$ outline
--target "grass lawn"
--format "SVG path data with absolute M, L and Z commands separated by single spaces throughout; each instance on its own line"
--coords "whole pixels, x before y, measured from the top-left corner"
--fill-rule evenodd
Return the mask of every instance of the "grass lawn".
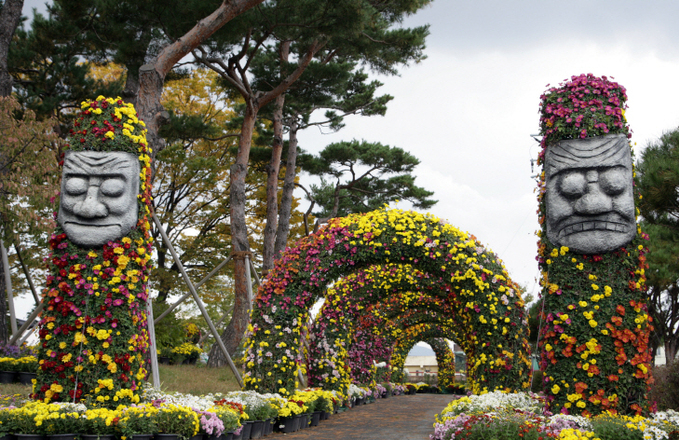
M 199 395 L 219 392 L 223 393 L 233 391 L 240 390 L 238 383 L 233 374 L 228 366 L 220 368 L 208 368 L 204 366 L 186 365 L 160 365 L 160 373 L 161 389 L 165 392 L 178 392 Z M 27 398 L 33 388 L 29 385 L 13 384 L 0 384 L 0 394 L 4 396 L 19 394 Z M 149 375 L 149 383 L 152 377 Z

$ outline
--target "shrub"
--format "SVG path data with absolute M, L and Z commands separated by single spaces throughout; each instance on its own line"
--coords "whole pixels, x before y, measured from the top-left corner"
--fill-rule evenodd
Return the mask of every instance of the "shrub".
M 672 364 L 665 366 L 661 366 L 654 368 L 653 375 L 655 382 L 651 387 L 649 399 L 656 402 L 659 410 L 664 410 L 668 409 L 679 410 L 679 360 L 675 360 Z
M 543 372 L 539 370 L 535 370 L 533 374 L 534 374 L 532 381 L 531 387 L 531 391 L 535 393 L 542 392 L 543 390 Z

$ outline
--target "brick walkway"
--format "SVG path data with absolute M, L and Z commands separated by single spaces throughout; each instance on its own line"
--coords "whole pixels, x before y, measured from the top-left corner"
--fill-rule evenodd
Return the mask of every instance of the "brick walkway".
M 276 433 L 266 437 L 280 440 L 284 437 L 294 440 L 352 440 L 356 439 L 377 440 L 428 440 L 433 431 L 434 418 L 448 403 L 457 397 L 452 395 L 418 394 L 393 397 L 386 399 L 378 399 L 375 403 L 359 406 L 345 412 L 333 415 L 327 420 L 323 421 L 316 427 L 312 427 L 289 434 Z

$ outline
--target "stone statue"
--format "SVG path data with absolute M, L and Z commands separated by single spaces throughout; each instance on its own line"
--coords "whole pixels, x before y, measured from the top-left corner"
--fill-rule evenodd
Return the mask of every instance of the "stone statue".
M 138 214 L 137 196 L 139 188 L 139 179 L 140 167 L 138 157 L 131 153 L 116 151 L 101 152 L 97 151 L 69 151 L 65 154 L 61 191 L 61 199 L 58 220 L 59 224 L 72 242 L 83 247 L 100 247 L 109 242 L 123 237 L 137 224 Z
M 567 139 L 550 146 L 546 150 L 544 165 L 546 184 L 545 202 L 547 238 L 555 245 L 566 246 L 575 252 L 583 254 L 595 254 L 613 251 L 631 242 L 636 233 L 632 161 L 627 136 L 620 134 L 581 139 Z

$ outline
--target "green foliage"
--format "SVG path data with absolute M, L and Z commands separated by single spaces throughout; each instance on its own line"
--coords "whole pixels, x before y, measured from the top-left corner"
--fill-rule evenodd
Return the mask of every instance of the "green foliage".
M 631 429 L 627 426 L 629 421 L 613 416 L 609 416 L 604 414 L 592 419 L 592 430 L 597 437 L 604 439 L 627 440 L 644 440 L 643 432 L 639 430 Z
M 662 135 L 658 142 L 649 144 L 642 154 L 641 159 L 637 165 L 637 185 L 643 198 L 639 204 L 639 208 L 644 219 L 651 223 L 664 225 L 679 232 L 679 203 L 676 196 L 676 189 L 679 185 L 679 128 Z
M 679 344 L 679 287 L 676 282 L 679 278 L 679 205 L 677 201 L 676 192 L 679 185 L 679 128 L 662 135 L 658 142 L 652 143 L 645 149 L 637 166 L 637 186 L 642 197 L 639 204 L 639 208 L 644 219 L 642 226 L 649 236 L 647 260 L 650 268 L 646 273 L 649 287 L 649 309 L 654 321 L 655 329 L 653 343 L 657 346 L 664 342 L 666 347 L 668 358 L 673 359 Z
M 539 370 L 537 370 L 533 372 L 533 376 L 531 386 L 531 391 L 535 393 L 538 393 L 543 391 L 543 372 Z
M 314 214 L 319 217 L 332 217 L 343 216 L 353 213 L 368 212 L 398 200 L 408 200 L 417 208 L 426 210 L 438 202 L 430 198 L 433 193 L 415 185 L 415 178 L 411 173 L 419 163 L 418 159 L 401 148 L 363 141 L 331 143 L 315 157 L 305 156 L 302 167 L 312 175 L 325 176 L 333 179 L 336 183 L 331 183 L 322 178 L 322 184 L 312 186 L 313 199 L 321 209 Z M 346 180 L 342 180 L 347 174 L 351 177 Z
M 165 349 L 171 349 L 180 345 L 184 340 L 185 332 L 180 320 L 171 312 L 155 325 L 155 336 L 158 349 L 162 351 Z M 152 304 L 153 308 L 153 314 L 155 318 L 159 317 L 169 306 L 168 304 L 160 302 L 154 300 Z
M 17 233 L 32 233 L 38 236 L 52 229 L 54 225 L 50 214 L 52 203 L 50 199 L 56 196 L 58 190 L 57 149 L 60 144 L 51 129 L 51 125 L 54 121 L 39 121 L 33 111 L 28 110 L 24 111 L 14 97 L 0 98 L 0 201 L 0 217 L 3 223 L 2 238 L 10 242 L 15 242 L 13 235 Z
M 539 300 L 531 305 L 528 311 L 528 319 L 529 335 L 528 339 L 531 344 L 537 344 L 538 338 L 538 334 L 540 322 L 540 314 L 542 310 L 543 301 Z
M 48 17 L 35 13 L 31 30 L 25 30 L 22 25 L 16 32 L 10 48 L 8 59 L 9 70 L 13 77 L 18 96 L 23 105 L 35 111 L 39 118 L 43 119 L 55 116 L 61 125 L 58 131 L 65 136 L 68 132 L 68 127 L 75 113 L 73 109 L 79 107 L 80 102 L 86 99 L 92 99 L 98 95 L 117 96 L 122 92 L 122 81 L 108 83 L 88 77 L 89 63 L 83 62 L 81 57 L 91 51 L 91 43 L 101 39 L 89 39 L 87 33 L 82 32 L 77 23 L 64 19 L 64 10 L 58 4 L 50 7 Z

